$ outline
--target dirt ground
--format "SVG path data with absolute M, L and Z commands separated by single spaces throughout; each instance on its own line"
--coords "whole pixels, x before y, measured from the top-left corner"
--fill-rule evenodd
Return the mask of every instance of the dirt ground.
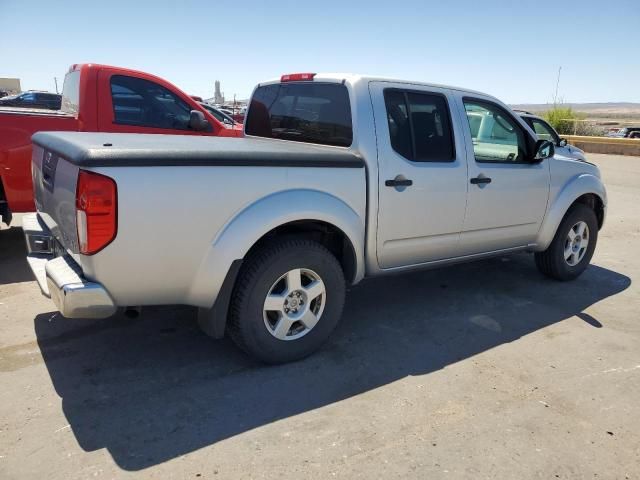
M 229 340 L 211 341 L 197 330 L 194 309 L 183 307 L 147 308 L 138 319 L 66 320 L 53 311 L 53 304 L 42 296 L 27 267 L 20 227 L 0 231 L 0 479 L 69 479 L 142 477 L 163 479 L 360 478 L 472 478 L 476 479 L 567 478 L 626 479 L 640 476 L 640 158 L 589 155 L 601 168 L 609 191 L 609 212 L 592 265 L 579 280 L 563 284 L 546 279 L 536 271 L 531 255 L 522 254 L 443 269 L 366 281 L 349 292 L 343 321 L 327 347 L 307 360 L 280 367 L 259 366 L 240 353 Z

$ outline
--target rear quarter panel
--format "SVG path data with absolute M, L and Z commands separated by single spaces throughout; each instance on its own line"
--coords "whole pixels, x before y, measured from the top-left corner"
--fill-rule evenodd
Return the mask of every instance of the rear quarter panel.
M 115 179 L 118 187 L 118 234 L 111 244 L 94 256 L 81 256 L 81 264 L 87 277 L 101 282 L 119 305 L 186 304 L 207 307 L 212 305 L 229 267 L 235 258 L 241 258 L 262 235 L 282 222 L 306 219 L 330 220 L 334 215 L 340 223 L 340 213 L 326 212 L 331 208 L 349 213 L 358 220 L 342 227 L 361 239 L 359 249 L 362 256 L 366 196 L 365 169 L 300 168 L 286 167 L 204 167 L 113 167 L 92 169 Z M 255 206 L 270 201 L 278 208 L 262 209 L 257 219 Z M 322 201 L 335 207 L 326 207 Z

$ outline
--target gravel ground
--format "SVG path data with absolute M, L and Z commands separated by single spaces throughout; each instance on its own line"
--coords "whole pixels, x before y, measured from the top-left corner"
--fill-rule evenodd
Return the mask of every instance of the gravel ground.
M 592 265 L 577 282 L 557 283 L 538 275 L 530 255 L 522 254 L 443 269 L 367 281 L 349 291 L 343 323 L 325 349 L 304 361 L 280 367 L 259 366 L 237 351 L 229 340 L 211 341 L 197 330 L 194 310 L 186 307 L 147 308 L 137 320 L 120 317 L 97 321 L 65 320 L 55 313 L 51 302 L 41 296 L 24 260 L 23 236 L 18 226 L 0 231 L 0 479 L 162 478 L 504 478 L 640 478 L 640 214 L 640 158 L 589 155 L 602 169 L 609 194 L 609 213 Z

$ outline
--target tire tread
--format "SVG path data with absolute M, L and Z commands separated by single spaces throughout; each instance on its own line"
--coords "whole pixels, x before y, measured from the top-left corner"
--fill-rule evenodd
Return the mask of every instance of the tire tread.
M 333 261 L 338 269 L 342 272 L 342 268 L 333 254 L 323 245 L 313 240 L 289 237 L 285 240 L 277 239 L 260 247 L 250 254 L 245 260 L 233 292 L 227 326 L 227 330 L 233 342 L 244 352 L 252 356 L 256 356 L 248 344 L 239 306 L 248 301 L 251 294 L 250 286 L 257 275 L 259 275 L 262 267 L 276 261 L 278 257 L 294 248 L 301 248 L 307 250 L 315 250 L 320 251 L 327 256 L 328 261 Z M 341 316 L 344 305 L 344 300 L 338 309 Z M 269 363 L 278 363 L 261 358 Z

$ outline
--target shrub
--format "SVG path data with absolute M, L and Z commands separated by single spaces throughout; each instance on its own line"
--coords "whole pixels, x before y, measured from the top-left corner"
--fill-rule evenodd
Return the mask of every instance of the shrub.
M 583 118 L 569 107 L 555 106 L 551 109 L 544 113 L 544 118 L 562 135 L 564 134 L 569 135 L 574 133 L 575 124 L 574 120 L 580 120 Z
M 599 135 L 603 133 L 594 125 L 584 121 L 585 115 L 573 111 L 572 108 L 557 105 L 544 113 L 544 118 L 557 130 L 560 135 L 584 135 L 588 136 Z

